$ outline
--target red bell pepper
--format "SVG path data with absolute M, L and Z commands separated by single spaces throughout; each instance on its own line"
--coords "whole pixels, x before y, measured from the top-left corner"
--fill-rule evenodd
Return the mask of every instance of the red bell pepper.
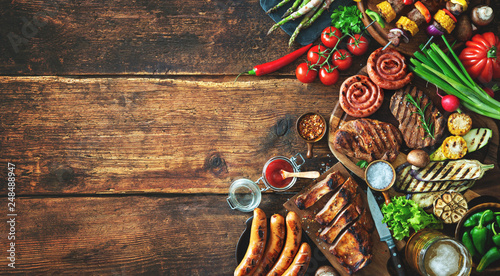
M 493 32 L 488 32 L 483 34 L 476 34 L 471 40 L 466 42 L 466 48 L 460 53 L 459 58 L 467 71 L 471 76 L 471 77 L 476 79 L 482 83 L 487 83 L 494 79 L 500 78 L 500 40 Z

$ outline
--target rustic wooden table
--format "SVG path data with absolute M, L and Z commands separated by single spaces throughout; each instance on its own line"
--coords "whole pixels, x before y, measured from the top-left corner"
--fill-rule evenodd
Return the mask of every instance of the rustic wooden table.
M 311 84 L 302 84 L 295 79 L 294 70 L 299 61 L 271 75 L 262 77 L 243 76 L 234 84 L 236 74 L 290 52 L 286 46 L 289 36 L 280 30 L 265 36 L 273 21 L 261 10 L 258 0 L 238 1 L 80 1 L 37 0 L 33 1 L 3 1 L 0 10 L 0 166 L 1 187 L 0 214 L 6 222 L 0 228 L 0 274 L 13 273 L 28 275 L 44 274 L 183 275 L 231 275 L 236 265 L 235 246 L 250 214 L 231 210 L 226 201 L 229 184 L 237 178 L 259 179 L 264 162 L 277 155 L 290 157 L 299 152 L 305 155 L 306 147 L 294 131 L 295 119 L 305 111 L 314 110 L 328 118 L 337 100 L 340 82 L 329 88 L 317 81 Z M 310 182 L 301 179 L 289 193 L 265 193 L 260 207 L 269 215 L 276 212 L 286 214 L 281 204 Z M 324 139 L 315 146 L 315 154 L 303 168 L 323 171 L 337 162 Z M 500 196 L 497 184 L 500 173 L 498 166 L 475 185 L 473 190 L 481 194 Z M 352 69 L 341 74 L 341 81 L 365 66 L 367 56 L 355 57 Z M 15 175 L 15 198 L 9 199 L 8 172 L 13 166 Z M 497 20 L 491 28 L 498 36 L 500 28 Z M 8 266 L 12 253 L 15 257 L 15 269 Z M 372 50 L 380 46 L 372 43 Z

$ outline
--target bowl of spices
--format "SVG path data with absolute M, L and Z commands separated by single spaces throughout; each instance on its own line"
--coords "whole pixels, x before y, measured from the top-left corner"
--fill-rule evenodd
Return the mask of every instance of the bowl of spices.
M 326 132 L 326 122 L 324 118 L 320 114 L 312 112 L 307 112 L 300 116 L 297 121 L 297 131 L 299 135 L 307 144 L 307 151 L 306 158 L 312 158 L 313 154 L 313 144 L 318 141 L 322 139 Z
M 365 180 L 368 186 L 373 190 L 382 192 L 384 196 L 386 204 L 390 203 L 390 197 L 387 191 L 394 185 L 396 179 L 396 175 L 394 167 L 388 162 L 384 160 L 375 160 L 368 165 L 365 171 Z

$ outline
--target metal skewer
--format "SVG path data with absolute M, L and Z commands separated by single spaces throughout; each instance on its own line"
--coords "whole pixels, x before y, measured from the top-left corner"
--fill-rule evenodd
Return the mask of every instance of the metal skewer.
M 432 40 L 433 40 L 434 36 L 431 36 L 427 42 L 422 48 L 421 50 L 423 51 L 429 44 Z

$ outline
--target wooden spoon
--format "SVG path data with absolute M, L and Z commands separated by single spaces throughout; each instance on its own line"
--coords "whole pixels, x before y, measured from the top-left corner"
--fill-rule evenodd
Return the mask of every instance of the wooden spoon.
M 313 178 L 318 178 L 320 175 L 321 174 L 317 171 L 296 172 L 289 172 L 282 170 L 280 172 L 284 180 L 285 179 L 291 177 L 306 178 L 315 179 Z

